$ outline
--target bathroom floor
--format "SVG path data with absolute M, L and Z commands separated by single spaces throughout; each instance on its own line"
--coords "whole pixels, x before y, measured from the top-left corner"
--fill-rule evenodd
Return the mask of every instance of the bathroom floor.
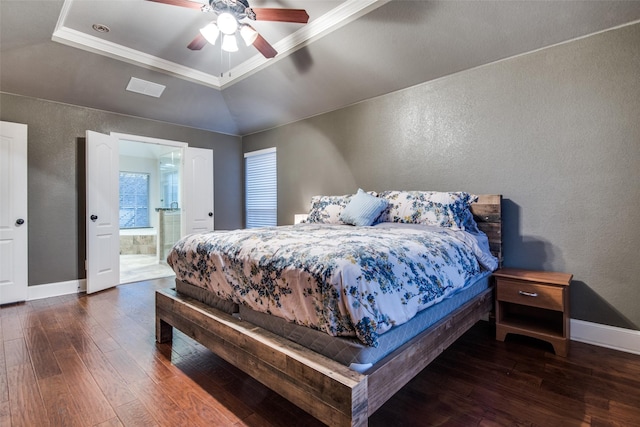
M 120 284 L 135 282 L 173 276 L 175 275 L 172 269 L 167 264 L 159 264 L 156 255 L 138 255 L 140 254 L 128 255 L 120 255 Z

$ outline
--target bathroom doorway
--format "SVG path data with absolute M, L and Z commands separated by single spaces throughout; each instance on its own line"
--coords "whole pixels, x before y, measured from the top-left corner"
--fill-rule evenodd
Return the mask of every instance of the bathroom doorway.
M 166 262 L 166 257 L 173 244 L 181 237 L 182 223 L 182 196 L 181 191 L 183 143 L 139 137 L 119 136 L 119 154 L 120 160 L 119 183 L 120 258 L 120 284 L 171 276 L 175 274 Z

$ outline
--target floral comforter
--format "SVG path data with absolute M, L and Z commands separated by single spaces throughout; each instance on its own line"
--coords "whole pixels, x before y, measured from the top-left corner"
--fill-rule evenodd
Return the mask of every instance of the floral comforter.
M 374 227 L 355 227 L 343 225 L 310 224 L 230 231 L 217 231 L 187 236 L 175 244 L 167 259 L 179 280 L 210 290 L 219 297 L 336 336 L 357 336 L 363 343 L 375 347 L 380 334 L 411 319 L 417 312 L 444 299 L 463 287 L 482 271 L 479 260 L 488 259 L 487 254 L 469 233 L 436 227 L 384 223 Z

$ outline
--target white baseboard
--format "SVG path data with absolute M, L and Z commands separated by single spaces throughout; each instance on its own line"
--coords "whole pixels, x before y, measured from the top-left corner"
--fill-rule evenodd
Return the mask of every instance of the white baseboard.
M 571 340 L 631 353 L 640 355 L 640 331 L 616 327 L 574 319 L 570 319 Z
M 28 291 L 27 300 L 34 300 L 77 293 L 86 291 L 86 279 L 79 279 L 81 280 L 76 280 L 32 286 L 28 286 Z

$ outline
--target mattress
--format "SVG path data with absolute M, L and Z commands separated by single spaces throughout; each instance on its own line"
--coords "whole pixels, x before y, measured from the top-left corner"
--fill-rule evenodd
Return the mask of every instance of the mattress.
M 415 314 L 455 294 L 482 271 L 484 255 L 491 256 L 487 248 L 483 249 L 476 238 L 467 232 L 439 227 L 410 224 L 382 223 L 374 227 L 357 227 L 329 224 L 309 224 L 205 233 L 187 236 L 176 243 L 167 260 L 176 273 L 177 279 L 211 291 L 218 297 L 307 328 L 315 329 L 332 336 L 357 337 L 365 346 L 378 347 L 377 338 L 389 330 L 410 320 Z
M 177 292 L 181 293 L 197 300 L 228 314 L 237 314 L 239 311 L 239 306 L 234 302 L 222 299 L 218 297 L 212 292 L 198 286 L 193 285 L 183 281 L 176 280 L 176 288 Z
M 292 323 L 280 318 L 256 311 L 241 305 L 234 304 L 217 298 L 214 294 L 203 289 L 177 280 L 177 291 L 237 317 L 308 348 L 360 372 L 364 371 L 393 351 L 407 342 L 485 290 L 490 286 L 490 272 L 484 272 L 466 284 L 461 290 L 438 303 L 420 312 L 410 321 L 395 327 L 380 335 L 378 347 L 367 346 L 355 337 L 334 337 L 323 332 Z

